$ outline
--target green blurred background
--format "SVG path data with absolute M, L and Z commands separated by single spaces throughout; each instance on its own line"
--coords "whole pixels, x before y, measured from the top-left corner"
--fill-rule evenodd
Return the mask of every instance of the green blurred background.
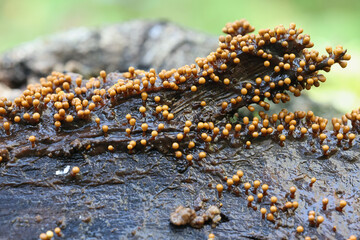
M 240 0 L 221 1 L 201 0 L 115 0 L 0 0 L 0 52 L 3 52 L 23 42 L 29 41 L 38 37 L 80 26 L 100 27 L 107 24 L 121 22 L 133 19 L 159 19 L 173 21 L 183 26 L 216 35 L 220 34 L 222 26 L 226 23 L 236 19 L 245 18 L 257 29 L 264 28 L 272 28 L 280 23 L 287 26 L 292 22 L 303 28 L 305 33 L 311 34 L 315 46 L 321 53 L 325 53 L 324 48 L 328 45 L 335 46 L 340 44 L 347 48 L 352 57 L 345 71 L 338 66 L 333 68 L 333 72 L 327 76 L 328 80 L 321 88 L 312 90 L 308 93 L 314 100 L 329 103 L 342 111 L 348 111 L 360 105 L 360 65 L 360 0 L 329 0 L 325 1 L 309 0 L 294 1 L 267 0 L 248 1 Z

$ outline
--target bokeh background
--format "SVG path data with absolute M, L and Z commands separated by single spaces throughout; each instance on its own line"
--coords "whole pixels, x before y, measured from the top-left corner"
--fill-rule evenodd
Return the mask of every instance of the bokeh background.
M 325 47 L 329 45 L 334 46 L 342 44 L 353 57 L 345 70 L 338 66 L 334 67 L 332 73 L 327 75 L 328 81 L 319 88 L 309 92 L 310 97 L 318 102 L 330 103 L 336 108 L 342 111 L 349 111 L 360 104 L 360 0 L 328 0 L 324 1 L 316 0 L 287 1 L 275 0 L 267 1 L 263 0 L 251 1 L 238 0 L 222 1 L 200 0 L 67 0 L 0 0 L 0 53 L 27 41 L 43 36 L 81 26 L 100 27 L 108 24 L 126 21 L 133 19 L 160 19 L 175 22 L 185 27 L 216 35 L 220 34 L 223 25 L 236 19 L 246 18 L 256 29 L 272 27 L 281 24 L 287 26 L 292 22 L 303 28 L 305 33 L 310 34 L 315 44 L 315 48 L 325 53 Z

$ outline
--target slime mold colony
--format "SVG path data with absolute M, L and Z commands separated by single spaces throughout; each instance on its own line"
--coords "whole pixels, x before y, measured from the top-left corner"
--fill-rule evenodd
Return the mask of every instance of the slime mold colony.
M 356 205 L 356 192 L 336 193 L 338 175 L 331 176 L 331 180 L 325 181 L 325 176 L 302 176 L 298 187 L 291 183 L 297 177 L 287 176 L 290 185 L 280 188 L 276 183 L 278 176 L 264 174 L 265 168 L 257 174 L 249 173 L 257 166 L 261 166 L 261 157 L 255 154 L 281 154 L 282 148 L 297 149 L 303 156 L 324 165 L 330 159 L 348 151 L 358 155 L 360 124 L 360 113 L 358 109 L 344 115 L 339 119 L 328 120 L 317 116 L 311 111 L 306 112 L 300 111 L 290 112 L 284 109 L 277 114 L 270 114 L 271 103 L 290 102 L 290 93 L 297 97 L 301 95 L 301 91 L 317 87 L 327 79 L 319 71 L 328 72 L 335 63 L 345 68 L 350 56 L 341 46 L 326 48 L 327 55 L 321 55 L 318 51 L 310 50 L 313 46 L 309 35 L 292 23 L 287 29 L 282 25 L 253 34 L 254 29 L 245 19 L 227 24 L 223 30 L 225 35 L 220 36 L 218 48 L 205 57 L 195 59 L 195 63 L 175 69 L 156 71 L 152 69 L 145 71 L 130 67 L 126 73 L 108 73 L 101 71 L 100 76 L 86 80 L 79 74 L 54 72 L 45 78 L 41 78 L 39 84 L 29 85 L 22 95 L 12 100 L 0 99 L 0 133 L 1 189 L 7 191 L 25 184 L 11 180 L 23 165 L 34 179 L 25 182 L 38 188 L 46 187 L 42 177 L 52 181 L 52 185 L 94 187 L 105 184 L 126 185 L 128 180 L 139 181 L 144 177 L 151 179 L 153 169 L 143 170 L 150 164 L 172 169 L 174 174 L 186 176 L 183 184 L 197 192 L 194 181 L 200 183 L 199 177 L 208 184 L 200 184 L 204 189 L 204 196 L 190 198 L 177 206 L 171 206 L 174 212 L 168 212 L 171 224 L 165 225 L 175 231 L 165 234 L 181 234 L 177 226 L 188 224 L 196 228 L 204 227 L 205 231 L 192 234 L 193 228 L 179 228 L 188 232 L 184 236 L 205 236 L 210 239 L 239 238 L 296 238 L 315 239 L 344 237 L 355 240 L 360 229 L 352 225 L 360 218 Z M 74 235 L 76 231 L 65 232 L 73 225 L 66 226 L 58 222 L 55 230 L 40 234 L 40 239 L 60 238 Z M 247 221 L 246 215 L 253 220 L 243 224 L 245 228 L 237 231 L 233 229 L 223 230 L 217 235 L 216 231 L 227 223 Z M 62 176 L 54 176 L 55 171 L 50 165 L 57 169 L 66 164 L 72 165 L 72 170 Z M 236 219 L 228 216 L 233 204 L 225 199 L 239 202 L 234 207 L 242 214 Z M 251 117 L 239 117 L 237 111 L 242 108 L 258 114 Z M 246 158 L 251 166 L 243 166 L 236 161 L 230 162 L 234 155 L 242 159 Z M 147 227 L 137 228 L 135 224 L 129 238 L 137 236 L 138 232 L 146 231 Z M 136 163 L 124 163 L 134 156 L 139 156 Z M 118 161 L 123 172 L 115 174 Z M 275 168 L 281 169 L 281 157 L 277 161 Z M 287 169 L 296 168 L 296 159 L 293 166 L 288 162 Z M 192 201 L 198 202 L 192 207 L 184 207 Z M 132 164 L 138 167 L 128 172 Z M 326 190 L 325 182 L 333 187 Z M 112 226 L 108 231 L 119 226 L 108 223 Z M 340 223 L 347 218 L 348 225 Z M 27 179 L 26 174 L 16 177 Z M 260 146 L 276 146 L 268 149 Z M 131 179 L 131 175 L 143 177 Z M 253 224 L 253 231 L 247 224 Z M 163 155 L 166 159 L 158 160 Z M 224 213 L 226 206 L 228 214 Z

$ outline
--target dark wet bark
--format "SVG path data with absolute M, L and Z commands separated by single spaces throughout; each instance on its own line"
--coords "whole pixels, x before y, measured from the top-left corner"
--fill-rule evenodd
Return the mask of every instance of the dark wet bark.
M 178 239 L 205 239 L 211 231 L 220 239 L 248 238 L 253 239 L 265 239 L 296 238 L 295 230 L 298 225 L 304 226 L 306 236 L 317 236 L 321 239 L 326 236 L 331 239 L 343 239 L 353 234 L 359 234 L 359 205 L 357 199 L 360 183 L 358 178 L 360 153 L 358 144 L 348 151 L 340 150 L 330 158 L 315 159 L 305 141 L 288 141 L 283 148 L 267 139 L 256 144 L 253 149 L 234 148 L 220 143 L 215 145 L 211 157 L 190 167 L 184 168 L 184 162 L 155 150 L 130 155 L 122 152 L 112 153 L 108 152 L 93 156 L 77 153 L 70 158 L 64 157 L 37 157 L 23 158 L 16 163 L 1 166 L 1 195 L 0 234 L 2 238 L 17 239 L 35 239 L 40 233 L 58 226 L 62 227 L 65 239 L 107 239 L 111 238 L 130 239 Z M 242 183 L 258 179 L 270 186 L 268 193 L 261 204 L 252 204 L 258 207 L 257 211 L 247 207 L 246 195 L 242 185 L 232 189 L 239 194 L 224 191 L 221 197 L 223 220 L 214 230 L 208 225 L 201 229 L 194 229 L 190 227 L 180 228 L 170 225 L 169 215 L 179 205 L 197 207 L 199 200 L 207 200 L 203 207 L 219 203 L 215 186 L 219 183 L 226 185 L 222 180 L 223 176 L 232 176 L 239 168 L 245 172 Z M 289 200 L 299 201 L 299 209 L 279 212 L 275 224 L 261 219 L 260 207 L 270 207 L 269 198 L 273 195 L 278 196 L 279 208 Z M 80 167 L 82 176 L 78 179 L 72 179 L 67 176 L 56 175 L 55 171 L 76 165 Z M 307 215 L 312 210 L 326 218 L 319 228 L 309 226 Z M 348 203 L 343 212 L 335 211 L 339 199 L 345 199 Z M 284 197 L 289 191 L 290 185 L 298 188 L 294 199 Z M 325 197 L 329 198 L 328 210 L 323 212 L 321 200 Z M 311 176 L 318 178 L 313 187 L 309 186 Z M 332 232 L 333 225 L 337 225 L 337 233 Z M 36 222 L 37 216 L 41 217 L 42 221 Z

